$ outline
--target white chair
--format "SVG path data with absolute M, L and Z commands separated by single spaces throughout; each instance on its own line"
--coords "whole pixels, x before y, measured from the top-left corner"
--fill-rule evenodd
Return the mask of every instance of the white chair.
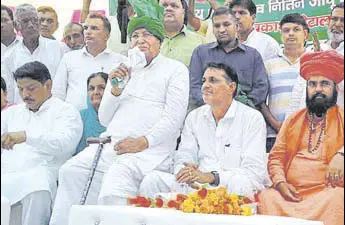
M 9 225 L 11 209 L 10 203 L 8 199 L 6 197 L 2 196 L 1 197 L 1 225 Z

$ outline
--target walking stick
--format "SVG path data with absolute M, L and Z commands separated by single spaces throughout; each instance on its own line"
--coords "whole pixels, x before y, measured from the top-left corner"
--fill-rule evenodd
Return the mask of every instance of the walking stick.
M 84 205 L 86 201 L 89 190 L 98 164 L 101 154 L 103 150 L 104 144 L 110 143 L 111 141 L 111 137 L 108 137 L 104 138 L 88 138 L 87 141 L 88 144 L 99 144 L 98 149 L 93 160 L 91 170 L 89 174 L 87 182 L 84 189 L 82 197 L 80 201 L 80 205 Z

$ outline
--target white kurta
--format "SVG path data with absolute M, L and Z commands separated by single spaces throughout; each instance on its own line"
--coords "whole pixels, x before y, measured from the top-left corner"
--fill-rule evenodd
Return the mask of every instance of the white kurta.
M 1 135 L 5 132 L 12 132 L 25 131 L 27 138 L 25 143 L 19 144 L 14 146 L 13 150 L 8 151 L 2 149 L 1 162 L 1 194 L 10 200 L 11 204 L 15 204 L 29 194 L 38 191 L 49 191 L 53 201 L 57 187 L 58 169 L 64 162 L 72 156 L 81 137 L 83 127 L 79 112 L 69 105 L 56 98 L 51 97 L 35 113 L 27 109 L 24 103 L 9 108 L 1 112 Z
M 187 117 L 183 131 L 180 146 L 175 155 L 174 170 L 174 175 L 154 172 L 151 180 L 148 175 L 144 180 L 141 187 L 141 194 L 146 195 L 151 197 L 160 192 L 170 191 L 176 187 L 173 177 L 184 167 L 184 163 L 193 163 L 198 164 L 201 172 L 209 173 L 213 171 L 218 171 L 220 178 L 220 186 L 226 186 L 230 192 L 236 192 L 240 194 L 246 194 L 251 193 L 254 189 L 259 190 L 263 189 L 265 184 L 268 180 L 267 171 L 267 167 L 265 161 L 266 127 L 265 121 L 261 113 L 247 106 L 234 100 L 224 118 L 216 125 L 211 109 L 209 105 L 205 105 L 191 112 Z M 157 182 L 161 182 L 161 184 L 154 184 Z M 167 186 L 169 190 L 163 188 Z
M 148 66 L 143 69 L 133 71 L 130 79 L 122 94 L 118 97 L 111 95 L 111 83 L 108 82 L 99 110 L 99 120 L 108 130 L 100 136 L 112 135 L 112 142 L 105 145 L 87 198 L 87 204 L 97 204 L 97 201 L 109 196 L 126 197 L 137 194 L 143 177 L 154 169 L 167 171 L 172 163 L 172 155 L 175 150 L 179 134 L 186 114 L 189 95 L 189 73 L 187 67 L 179 62 L 159 55 Z M 50 225 L 67 225 L 69 209 L 73 204 L 78 204 L 82 195 L 97 147 L 97 145 L 91 145 L 66 163 L 60 170 L 59 177 L 59 185 Z M 119 141 L 128 137 L 137 138 L 145 135 L 150 146 L 140 153 L 117 155 L 113 146 Z
M 17 35 L 16 36 L 16 37 L 12 43 L 8 46 L 7 46 L 2 43 L 1 44 L 1 61 L 5 60 L 4 59 L 5 53 L 17 45 L 21 40 L 23 38 Z
M 281 48 L 276 40 L 269 35 L 264 33 L 259 32 L 254 29 L 250 34 L 245 42 L 242 42 L 242 44 L 252 47 L 259 51 L 262 57 L 264 62 L 269 59 L 276 58 L 281 51 Z
M 109 73 L 113 69 L 117 67 L 120 63 L 124 62 L 127 58 L 119 54 L 113 52 L 108 49 L 99 54 L 95 57 L 88 53 L 85 47 L 82 49 L 69 52 L 64 55 L 59 66 L 56 76 L 53 82 L 53 87 L 52 92 L 54 96 L 72 104 L 76 109 L 81 110 L 87 108 L 87 79 L 92 73 L 101 72 Z
M 63 53 L 62 53 L 59 42 L 55 40 L 48 39 L 40 36 L 38 46 L 32 54 L 30 52 L 24 44 L 22 40 L 14 47 L 6 53 L 4 59 L 1 63 L 1 75 L 5 80 L 8 87 L 8 94 L 7 99 L 9 103 L 17 103 L 22 102 L 19 93 L 18 89 L 13 76 L 14 72 L 20 67 L 26 63 L 34 61 L 38 61 L 44 64 L 48 69 L 53 79 L 55 75 L 60 61 Z

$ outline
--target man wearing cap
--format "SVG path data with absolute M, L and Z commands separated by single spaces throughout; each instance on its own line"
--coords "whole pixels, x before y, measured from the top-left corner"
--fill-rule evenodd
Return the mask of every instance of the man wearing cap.
M 259 196 L 259 213 L 267 215 L 288 216 L 306 219 L 323 221 L 325 225 L 344 225 L 344 219 L 344 111 L 336 104 L 338 91 L 336 86 L 344 77 L 344 57 L 332 51 L 305 54 L 301 59 L 301 75 L 307 82 L 307 108 L 295 113 L 285 121 L 278 135 L 277 140 L 269 156 L 268 166 L 270 177 L 273 183 L 273 188 L 262 192 Z
M 129 65 L 122 64 L 109 74 L 109 80 L 99 110 L 100 123 L 108 129 L 101 136 L 111 136 L 112 142 L 105 145 L 85 204 L 95 204 L 118 205 L 127 204 L 127 197 L 136 196 L 144 176 L 154 170 L 169 172 L 172 164 L 172 156 L 176 148 L 177 141 L 186 115 L 189 93 L 189 79 L 187 67 L 180 62 L 165 57 L 160 54 L 160 48 L 164 35 L 164 28 L 162 23 L 163 15 L 163 8 L 159 6 L 157 0 L 134 0 L 130 3 L 136 7 L 147 10 L 138 10 L 138 17 L 131 19 L 128 28 L 128 33 L 131 40 L 135 57 L 130 57 Z M 79 204 L 98 145 L 91 145 L 83 151 L 63 165 L 59 172 L 59 185 L 50 225 L 68 225 L 67 221 L 70 207 L 74 204 Z M 115 81 L 125 77 L 130 79 L 123 89 Z

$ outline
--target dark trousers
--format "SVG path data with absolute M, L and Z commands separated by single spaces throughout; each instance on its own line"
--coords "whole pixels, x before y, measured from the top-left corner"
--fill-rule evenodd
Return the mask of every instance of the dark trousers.
M 277 138 L 267 138 L 266 145 L 266 152 L 269 153 L 270 153 L 270 152 L 272 149 L 275 143 L 276 139 Z

